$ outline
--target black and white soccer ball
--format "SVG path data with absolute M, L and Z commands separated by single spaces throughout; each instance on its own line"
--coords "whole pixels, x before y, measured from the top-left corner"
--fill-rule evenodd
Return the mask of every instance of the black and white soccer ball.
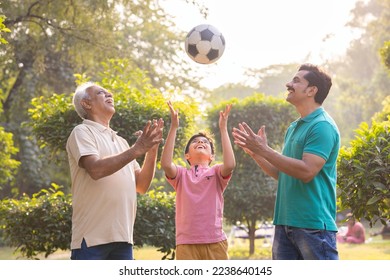
M 186 52 L 191 59 L 198 63 L 204 64 L 208 64 L 216 62 L 222 55 L 225 49 L 225 40 L 222 34 L 218 29 L 211 25 L 206 24 L 202 24 L 193 28 L 187 35 L 185 41 L 185 48 Z

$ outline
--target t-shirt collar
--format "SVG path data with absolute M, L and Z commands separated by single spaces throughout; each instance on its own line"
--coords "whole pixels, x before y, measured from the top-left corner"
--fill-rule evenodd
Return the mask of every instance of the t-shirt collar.
M 318 108 L 308 115 L 303 118 L 300 118 L 299 121 L 309 122 L 311 121 L 319 115 L 324 112 L 324 111 L 323 107 L 320 107 Z
M 117 134 L 117 132 L 108 127 L 105 126 L 101 124 L 91 120 L 84 119 L 83 122 L 83 124 L 89 125 L 94 127 L 100 131 L 100 132 L 104 132 L 107 131 L 113 134 Z

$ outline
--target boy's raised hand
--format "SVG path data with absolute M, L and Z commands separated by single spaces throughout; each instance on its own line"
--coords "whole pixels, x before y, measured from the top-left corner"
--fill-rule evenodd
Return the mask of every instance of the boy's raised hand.
M 178 111 L 174 109 L 172 104 L 171 101 L 168 101 L 167 103 L 169 107 L 171 114 L 171 127 L 178 128 L 179 126 L 179 118 Z
M 225 128 L 227 127 L 227 123 L 230 111 L 232 107 L 232 104 L 227 104 L 224 111 L 220 111 L 219 126 L 221 128 Z

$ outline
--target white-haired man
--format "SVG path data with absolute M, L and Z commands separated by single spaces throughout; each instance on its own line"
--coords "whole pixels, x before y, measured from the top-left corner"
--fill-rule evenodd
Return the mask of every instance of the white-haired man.
M 86 259 L 133 259 L 133 229 L 136 212 L 136 192 L 142 194 L 147 191 L 154 176 L 158 146 L 162 139 L 163 119 L 148 121 L 142 132 L 135 143 L 130 147 L 126 140 L 118 135 L 110 127 L 110 121 L 115 112 L 113 94 L 96 84 L 92 83 L 81 84 L 76 90 L 73 99 L 73 103 L 78 114 L 84 121 L 75 127 L 69 136 L 66 147 L 70 168 L 72 183 L 72 224 L 71 259 L 77 260 Z M 145 155 L 144 163 L 141 168 L 136 159 Z

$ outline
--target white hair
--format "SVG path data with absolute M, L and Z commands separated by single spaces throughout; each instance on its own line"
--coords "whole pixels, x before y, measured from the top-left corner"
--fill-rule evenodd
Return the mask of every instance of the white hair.
M 79 116 L 83 119 L 85 119 L 87 117 L 87 113 L 80 102 L 84 99 L 88 99 L 90 98 L 87 92 L 87 89 L 91 87 L 96 85 L 95 83 L 91 82 L 85 82 L 87 83 L 80 84 L 76 89 L 72 101 L 76 111 Z

